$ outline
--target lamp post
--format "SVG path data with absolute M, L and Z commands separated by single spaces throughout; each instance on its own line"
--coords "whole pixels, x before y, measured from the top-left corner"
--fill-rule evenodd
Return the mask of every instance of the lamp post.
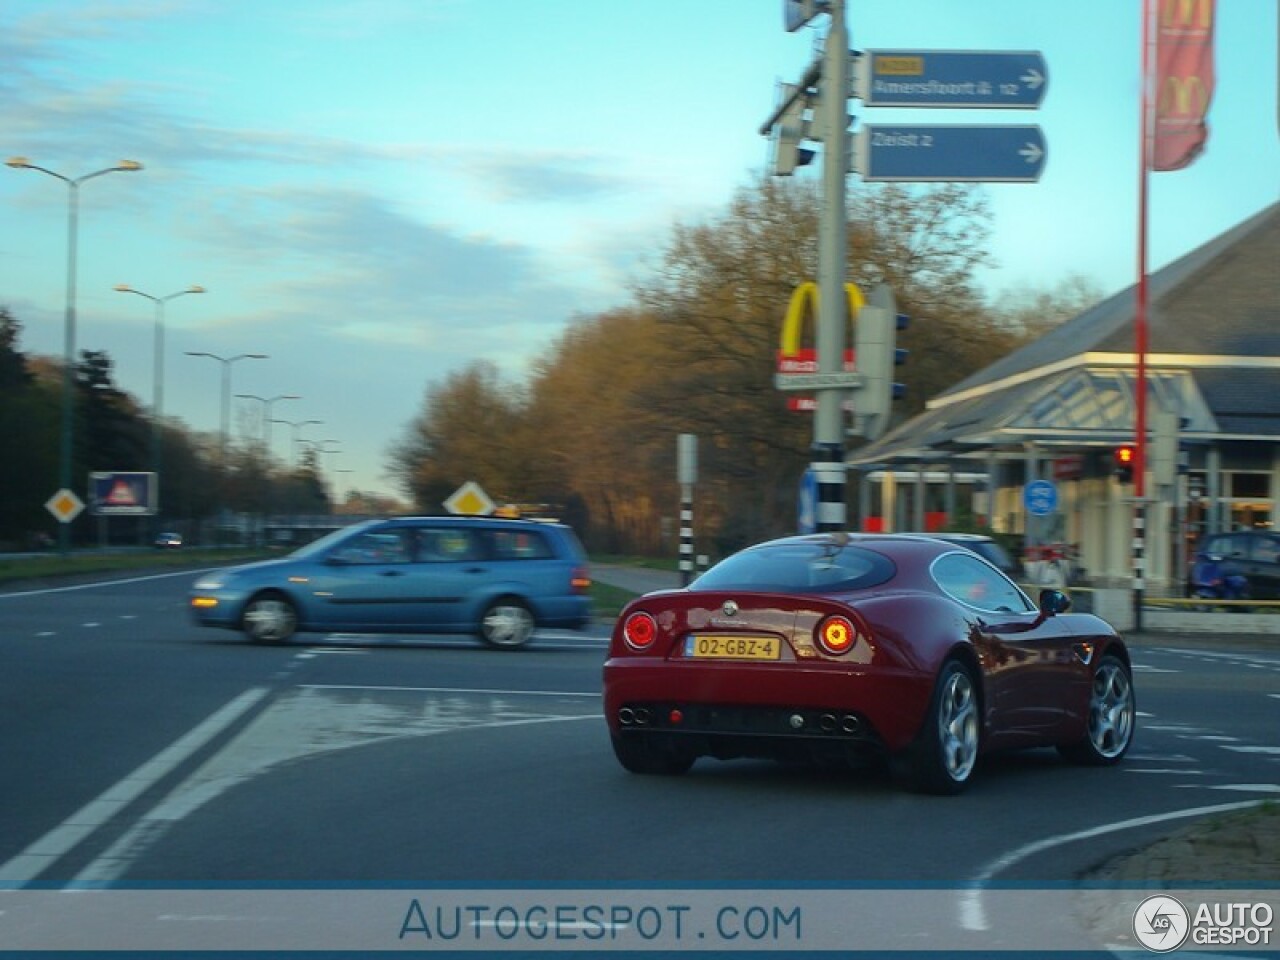
M 276 402 L 283 400 L 291 400 L 302 399 L 301 395 L 277 395 L 267 398 L 252 394 L 235 394 L 236 398 L 255 400 L 263 405 L 262 437 L 268 461 L 271 455 L 271 423 L 281 421 L 276 421 L 271 418 L 272 408 Z
M 124 160 L 113 166 L 74 178 L 70 178 L 47 168 L 31 163 L 27 158 L 19 156 L 7 159 L 6 165 L 18 169 L 36 170 L 67 183 L 69 192 L 68 209 L 67 277 L 64 334 L 64 357 L 60 464 L 59 481 L 61 490 L 71 490 L 75 347 L 76 341 L 76 284 L 79 188 L 85 181 L 114 172 L 135 172 L 144 168 L 138 161 Z M 59 550 L 64 553 L 69 551 L 69 526 L 66 522 L 59 524 Z
M 206 293 L 205 287 L 198 285 L 192 285 L 185 289 L 165 296 L 158 297 L 144 292 L 125 284 L 118 284 L 113 288 L 118 292 L 132 293 L 152 301 L 155 305 L 153 395 L 151 443 L 151 463 L 158 482 L 161 469 L 162 454 L 161 435 L 161 423 L 163 416 L 164 344 L 164 311 L 166 302 L 184 295 Z
M 253 353 L 240 354 L 230 357 L 223 357 L 212 353 L 185 351 L 186 356 L 205 357 L 218 361 L 222 366 L 221 410 L 221 427 L 219 465 L 224 471 L 226 466 L 226 449 L 229 429 L 231 368 L 234 363 L 247 359 L 267 359 L 268 355 Z
M 301 442 L 300 434 L 302 429 L 308 425 L 322 425 L 324 420 L 313 419 L 301 421 L 293 421 L 277 419 L 270 422 L 287 425 L 292 428 L 291 467 L 296 473 L 298 456 L 298 449 Z

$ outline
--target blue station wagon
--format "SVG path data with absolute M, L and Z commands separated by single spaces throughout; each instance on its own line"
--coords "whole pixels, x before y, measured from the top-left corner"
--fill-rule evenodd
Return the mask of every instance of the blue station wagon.
M 570 528 L 564 525 L 523 520 L 462 517 L 414 517 L 373 520 L 335 531 L 282 558 L 247 564 L 201 575 L 192 585 L 189 598 L 192 615 L 200 625 L 241 630 L 255 643 L 284 643 L 298 632 L 424 633 L 472 633 L 496 649 L 524 647 L 536 628 L 583 629 L 590 620 L 589 576 L 585 551 Z

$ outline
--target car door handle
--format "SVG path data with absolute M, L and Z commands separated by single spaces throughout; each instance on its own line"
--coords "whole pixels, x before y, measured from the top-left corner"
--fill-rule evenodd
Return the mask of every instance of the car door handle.
M 394 569 L 390 570 L 385 570 L 380 572 L 380 575 L 386 577 L 397 577 L 405 575 L 403 571 Z
M 463 572 L 470 574 L 482 574 L 487 572 L 487 569 L 483 567 L 472 567 L 467 569 Z

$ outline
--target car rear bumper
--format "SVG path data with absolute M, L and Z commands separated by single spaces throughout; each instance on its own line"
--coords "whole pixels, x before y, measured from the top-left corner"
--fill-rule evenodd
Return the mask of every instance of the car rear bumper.
M 838 668 L 801 668 L 793 664 L 759 665 L 671 663 L 657 660 L 618 658 L 609 660 L 604 667 L 604 711 L 612 733 L 643 733 L 742 739 L 781 739 L 814 738 L 874 743 L 895 751 L 907 745 L 917 734 L 932 693 L 932 678 L 898 671 Z

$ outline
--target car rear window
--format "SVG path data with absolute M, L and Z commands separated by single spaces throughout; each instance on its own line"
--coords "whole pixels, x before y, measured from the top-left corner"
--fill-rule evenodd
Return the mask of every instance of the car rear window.
M 706 572 L 691 585 L 692 590 L 744 590 L 790 592 L 824 592 L 860 590 L 886 583 L 896 572 L 896 566 L 884 555 L 863 548 L 816 542 L 795 542 L 749 549 L 729 557 Z

